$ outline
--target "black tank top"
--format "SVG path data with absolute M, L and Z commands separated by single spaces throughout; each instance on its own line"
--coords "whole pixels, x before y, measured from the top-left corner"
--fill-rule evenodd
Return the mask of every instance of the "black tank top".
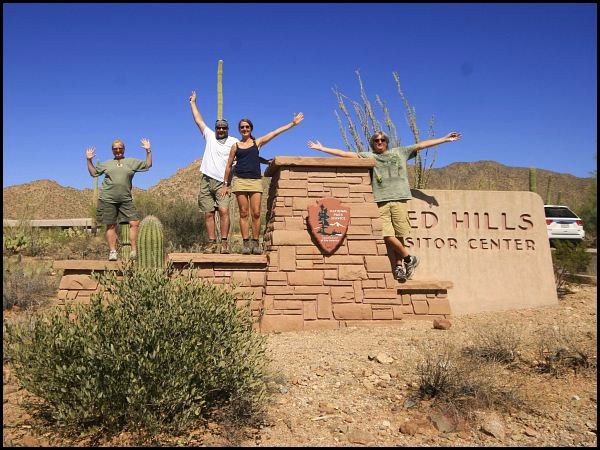
M 260 179 L 261 175 L 259 155 L 259 150 L 254 139 L 253 141 L 253 145 L 246 149 L 242 149 L 237 146 L 236 156 L 235 175 L 240 178 L 255 179 Z

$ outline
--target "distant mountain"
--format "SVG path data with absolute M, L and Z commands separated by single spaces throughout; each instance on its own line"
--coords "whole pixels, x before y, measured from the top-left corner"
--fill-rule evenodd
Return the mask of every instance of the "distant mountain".
M 3 189 L 3 219 L 52 219 L 90 217 L 91 207 L 92 189 L 79 190 L 74 188 L 64 187 L 51 180 L 40 180 L 29 183 L 11 186 Z M 522 167 L 509 167 L 493 161 L 468 162 L 453 163 L 445 167 L 432 169 L 427 187 L 433 189 L 524 191 L 529 191 L 529 169 Z M 578 208 L 587 194 L 592 188 L 592 178 L 582 178 L 567 174 L 557 173 L 537 168 L 537 187 L 542 200 L 546 201 L 549 179 L 550 203 L 556 203 L 560 194 L 560 204 L 565 204 L 574 209 Z M 181 198 L 196 203 L 199 186 L 199 168 L 201 160 L 199 159 L 176 172 L 173 176 L 162 180 L 146 191 L 168 199 Z M 410 185 L 414 187 L 414 174 L 411 166 L 409 171 Z M 134 187 L 134 198 L 136 193 L 143 191 Z

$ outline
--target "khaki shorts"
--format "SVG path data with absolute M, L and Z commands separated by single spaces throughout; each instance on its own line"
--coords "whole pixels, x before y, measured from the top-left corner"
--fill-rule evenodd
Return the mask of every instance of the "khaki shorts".
M 98 224 L 105 225 L 121 223 L 128 223 L 132 221 L 140 220 L 137 212 L 134 207 L 133 201 L 130 201 L 118 203 L 109 203 L 98 199 L 98 202 L 96 212 L 96 220 Z
M 258 179 L 240 178 L 234 176 L 232 184 L 232 192 L 235 193 L 249 192 L 250 193 L 258 192 L 262 193 L 263 191 L 262 179 Z
M 381 220 L 382 220 L 383 236 L 393 236 L 402 237 L 410 235 L 411 231 L 411 227 L 408 217 L 407 201 L 389 201 L 377 203 Z
M 217 209 L 228 209 L 229 207 L 231 196 L 228 194 L 222 197 L 219 195 L 219 191 L 223 185 L 223 182 L 217 180 L 203 174 L 200 181 L 200 189 L 198 197 L 198 205 L 201 212 L 211 212 Z

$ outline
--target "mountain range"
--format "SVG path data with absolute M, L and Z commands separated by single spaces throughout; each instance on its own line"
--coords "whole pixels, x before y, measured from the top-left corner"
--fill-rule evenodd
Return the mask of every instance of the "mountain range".
M 91 204 L 93 189 L 79 189 L 63 186 L 52 180 L 38 180 L 33 182 L 3 188 L 3 219 L 55 219 L 91 217 L 92 211 Z M 505 166 L 494 161 L 479 161 L 477 162 L 457 162 L 441 168 L 431 168 L 427 185 L 428 189 L 516 191 L 529 191 L 529 168 Z M 583 178 L 536 168 L 537 176 L 537 191 L 544 202 L 565 204 L 576 211 L 593 187 L 593 178 Z M 157 184 L 149 188 L 147 192 L 169 199 L 180 198 L 191 201 L 195 206 L 199 187 L 199 170 L 201 159 L 197 159 L 168 178 L 160 180 Z M 414 186 L 414 172 L 410 165 L 409 174 L 411 186 Z M 133 197 L 143 190 L 134 188 Z

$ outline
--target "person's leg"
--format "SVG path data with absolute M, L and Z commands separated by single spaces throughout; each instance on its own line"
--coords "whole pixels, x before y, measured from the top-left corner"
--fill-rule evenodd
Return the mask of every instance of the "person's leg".
M 99 199 L 96 212 L 97 223 L 106 226 L 105 238 L 109 249 L 109 261 L 117 261 L 117 253 L 116 249 L 117 245 L 117 237 L 116 228 L 118 217 L 118 207 L 114 204 L 105 202 Z
M 252 235 L 255 240 L 259 239 L 260 232 L 261 218 L 260 216 L 261 212 L 261 204 L 262 192 L 254 192 L 250 194 L 250 208 L 252 216 Z
M 109 251 L 116 251 L 117 243 L 116 223 L 112 224 L 107 224 L 106 227 L 106 239 L 109 249 Z
M 211 181 L 214 181 L 202 174 L 200 182 L 200 190 L 198 196 L 198 205 L 201 212 L 204 213 L 204 218 L 208 241 L 216 242 L 215 216 L 215 210 L 217 207 L 217 201 L 214 186 L 211 186 Z
M 249 237 L 249 225 L 248 221 L 249 211 L 249 207 L 248 194 L 245 192 L 237 192 L 236 195 L 238 206 L 240 218 L 240 231 L 243 239 L 247 240 Z
M 130 230 L 130 240 L 131 252 L 135 255 L 137 255 L 137 237 L 139 226 L 140 221 L 138 220 L 132 220 L 129 222 Z
M 391 203 L 391 213 L 392 223 L 395 233 L 394 240 L 397 242 L 392 242 L 393 247 L 395 248 L 404 265 L 404 270 L 406 274 L 406 279 L 410 279 L 419 263 L 419 258 L 416 256 L 411 256 L 409 249 L 406 245 L 404 239 L 410 235 L 411 229 L 410 222 L 408 216 L 408 209 L 406 201 L 397 201 Z
M 206 226 L 207 236 L 208 240 L 212 242 L 217 240 L 216 239 L 216 235 L 215 218 L 214 210 L 210 211 L 208 211 L 204 212 L 205 226 Z

